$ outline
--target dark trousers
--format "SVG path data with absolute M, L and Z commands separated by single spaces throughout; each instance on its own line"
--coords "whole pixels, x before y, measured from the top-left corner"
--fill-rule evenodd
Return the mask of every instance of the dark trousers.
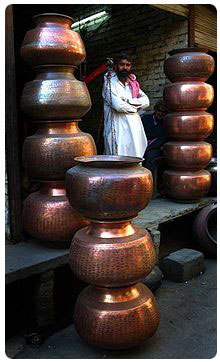
M 153 173 L 155 170 L 157 166 L 157 158 L 160 156 L 162 156 L 161 146 L 163 145 L 165 141 L 165 137 L 164 136 L 160 136 L 162 137 L 159 137 L 148 146 L 143 157 L 144 157 L 143 166 L 148 169 Z

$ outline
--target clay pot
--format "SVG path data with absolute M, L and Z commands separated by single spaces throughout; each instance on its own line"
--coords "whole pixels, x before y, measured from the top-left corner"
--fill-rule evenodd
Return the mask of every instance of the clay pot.
M 53 13 L 46 13 L 34 16 L 32 20 L 36 23 L 36 28 L 28 31 L 25 35 L 20 52 L 21 56 L 26 62 L 32 66 L 38 65 L 49 64 L 53 61 L 53 64 L 68 64 L 77 66 L 85 59 L 86 55 L 85 49 L 79 33 L 73 31 L 70 26 L 71 26 L 74 20 L 70 17 L 65 15 Z
M 196 217 L 193 224 L 193 233 L 194 237 L 198 244 L 202 247 L 203 251 L 207 254 L 207 256 L 217 257 L 217 204 L 212 204 L 205 207 L 200 211 L 199 212 Z
M 198 111 L 195 112 L 190 111 L 186 112 L 178 112 L 168 113 L 164 118 L 164 127 L 166 127 L 167 133 L 169 138 L 173 140 L 188 141 L 201 141 L 205 139 L 210 135 L 213 130 L 214 126 L 214 118 L 212 114 L 206 112 Z
M 185 48 L 181 49 L 177 49 L 169 52 L 170 57 L 165 60 L 164 65 L 164 72 L 171 82 L 192 81 L 200 81 L 205 82 L 212 74 L 214 72 L 215 64 L 213 57 L 207 54 L 208 49 L 200 48 Z
M 211 174 L 207 170 L 193 171 L 184 171 L 166 170 L 163 174 L 163 179 L 164 191 L 167 196 L 179 202 L 190 202 L 188 203 L 196 202 L 207 194 L 209 190 L 211 183 Z
M 34 238 L 42 240 L 51 246 L 58 247 L 69 247 L 74 233 L 82 227 L 86 226 L 89 222 L 76 212 L 70 205 L 67 199 L 63 181 L 51 181 L 49 182 L 43 182 L 40 190 L 29 195 L 24 202 L 23 207 L 23 225 L 26 232 Z
M 66 122 L 69 119 L 74 120 L 79 119 L 87 113 L 91 107 L 91 101 L 89 93 L 85 83 L 77 80 L 76 79 L 73 74 L 75 69 L 73 66 L 59 65 L 47 65 L 41 66 L 35 68 L 38 74 L 35 80 L 26 83 L 21 97 L 21 108 L 23 112 L 31 118 L 39 120 L 38 121 L 50 120 L 52 121 L 57 120 Z
M 80 336 L 90 344 L 98 347 L 110 349 L 119 349 L 132 347 L 144 341 L 152 336 L 157 330 L 159 323 L 159 313 L 156 301 L 150 290 L 142 282 L 128 287 L 120 288 L 99 288 L 90 286 L 84 289 L 80 294 L 75 305 L 74 316 L 74 322 L 76 329 Z
M 67 196 L 72 206 L 86 217 L 93 219 L 122 219 L 135 217 L 142 209 L 146 207 L 150 200 L 152 195 L 152 175 L 149 170 L 141 166 L 142 158 L 119 156 L 99 155 L 88 157 L 78 157 L 74 159 L 80 163 L 67 171 L 65 181 Z
M 164 144 L 163 149 L 163 154 L 166 164 L 173 169 L 178 170 L 200 170 L 206 167 L 209 163 L 212 157 L 212 145 L 208 143 L 203 141 L 193 142 L 187 141 L 179 142 L 171 141 L 173 142 L 168 142 Z
M 172 111 L 180 112 L 185 111 L 205 111 L 209 107 L 210 107 L 213 101 L 214 96 L 214 92 L 213 87 L 209 84 L 202 82 L 194 82 L 177 82 L 172 84 L 168 84 L 164 89 L 163 97 L 169 109 Z
M 155 265 L 156 261 L 156 252 L 150 235 L 145 229 L 131 223 L 131 220 L 115 221 L 97 221 L 91 220 L 90 225 L 81 229 L 75 234 L 70 248 L 69 261 L 70 266 L 74 274 L 80 279 L 90 284 L 103 287 L 117 287 L 132 284 L 140 280 L 150 273 Z
M 26 138 L 23 145 L 23 165 L 31 179 L 46 180 L 59 180 L 65 178 L 65 174 L 68 169 L 76 164 L 74 157 L 82 155 L 88 156 L 96 154 L 96 147 L 92 136 L 86 133 L 81 132 L 78 126 L 78 120 L 67 123 L 51 122 L 39 124 L 39 127 L 36 133 L 32 136 Z

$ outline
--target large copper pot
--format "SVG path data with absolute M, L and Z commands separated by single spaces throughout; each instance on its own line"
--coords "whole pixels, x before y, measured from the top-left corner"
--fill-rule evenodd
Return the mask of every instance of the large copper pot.
M 165 60 L 164 65 L 164 72 L 171 82 L 192 81 L 200 81 L 204 82 L 211 76 L 214 71 L 215 63 L 213 57 L 207 54 L 208 49 L 200 48 L 185 48 L 181 49 L 177 49 L 169 52 L 170 57 Z
M 178 112 L 168 113 L 164 118 L 164 125 L 166 128 L 169 138 L 174 140 L 187 141 L 198 141 L 206 139 L 210 135 L 213 130 L 214 124 L 214 118 L 212 114 L 206 112 L 198 111 L 194 112 L 190 111 L 186 112 Z
M 178 170 L 200 170 L 206 167 L 209 163 L 212 157 L 212 144 L 202 141 L 194 142 L 190 141 L 186 141 L 180 142 L 171 141 L 164 144 L 163 149 L 163 153 L 165 160 L 166 164 L 173 169 Z
M 166 170 L 163 174 L 164 190 L 167 196 L 171 197 L 173 199 L 178 200 L 178 202 L 195 202 L 206 195 L 208 193 L 211 183 L 211 174 L 207 170 L 193 171 L 186 171 Z
M 45 65 L 43 66 L 39 66 L 35 68 L 38 74 L 34 80 L 25 84 L 21 98 L 21 108 L 24 113 L 30 117 L 39 121 L 50 120 L 58 120 L 60 121 L 64 119 L 65 123 L 67 119 L 79 119 L 87 113 L 91 107 L 91 101 L 89 93 L 85 83 L 77 80 L 74 76 L 74 66 L 60 65 Z
M 150 235 L 145 229 L 131 223 L 131 220 L 115 221 L 97 221 L 91 220 L 90 225 L 81 229 L 75 234 L 70 248 L 69 263 L 73 272 L 78 278 L 87 282 L 90 284 L 103 287 L 117 287 L 132 284 L 140 280 L 150 273 L 155 265 L 156 261 L 156 252 Z
M 85 49 L 79 33 L 73 31 L 70 27 L 73 22 L 72 18 L 65 15 L 53 13 L 46 13 L 34 16 L 32 20 L 36 23 L 36 28 L 28 31 L 25 35 L 20 52 L 22 58 L 32 66 L 37 65 L 49 64 L 51 61 L 55 64 L 68 64 L 77 66 L 85 59 L 86 55 Z
M 51 181 L 49 182 L 43 182 L 40 190 L 29 195 L 24 202 L 23 207 L 23 226 L 27 233 L 34 238 L 42 240 L 55 247 L 69 247 L 73 236 L 76 231 L 82 227 L 86 226 L 89 222 L 76 212 L 70 205 L 66 196 L 66 193 L 64 185 L 64 181 Z
M 189 82 L 178 82 L 169 84 L 164 88 L 163 97 L 170 111 L 190 111 L 188 110 L 197 111 L 205 111 L 209 107 L 210 107 L 213 101 L 214 96 L 214 92 L 213 87 L 209 84 L 199 81 L 195 82 L 191 81 Z
M 80 131 L 77 121 L 63 123 L 55 122 L 48 122 L 39 124 L 39 128 L 35 134 L 25 139 L 23 146 L 23 164 L 28 174 L 32 179 L 47 180 L 57 180 L 65 178 L 65 174 L 68 169 L 76 164 L 74 157 L 82 155 L 88 156 L 96 154 L 96 147 L 93 139 L 91 135 Z
M 67 196 L 72 206 L 86 217 L 93 219 L 122 219 L 136 217 L 139 211 L 146 207 L 150 200 L 152 195 L 152 175 L 149 170 L 141 166 L 142 158 L 119 156 L 100 155 L 88 157 L 78 157 L 74 159 L 80 163 L 67 171 L 65 182 L 67 192 Z
M 74 324 L 79 335 L 89 343 L 98 347 L 112 349 L 121 349 L 135 346 L 149 338 L 156 332 L 159 324 L 159 313 L 156 301 L 150 290 L 142 282 L 128 287 L 120 288 L 99 288 L 90 286 L 84 289 L 80 294 L 75 305 L 74 316 Z

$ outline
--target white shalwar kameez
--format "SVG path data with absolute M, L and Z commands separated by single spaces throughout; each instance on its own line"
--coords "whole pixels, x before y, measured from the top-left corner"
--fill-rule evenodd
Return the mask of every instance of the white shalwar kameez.
M 128 83 L 124 84 L 120 82 L 115 72 L 111 73 L 111 99 L 110 96 L 110 91 L 108 82 L 106 75 L 104 77 L 104 82 L 102 94 L 104 101 L 104 138 L 105 154 L 113 154 L 112 149 L 112 124 L 111 120 L 113 119 L 115 130 L 115 135 L 117 147 L 117 154 L 123 156 L 143 157 L 147 146 L 147 139 L 138 110 L 144 109 L 149 106 L 149 97 L 140 89 L 138 98 L 132 98 L 132 94 Z M 142 107 L 140 108 L 130 105 L 126 100 L 128 99 L 131 103 L 140 105 Z

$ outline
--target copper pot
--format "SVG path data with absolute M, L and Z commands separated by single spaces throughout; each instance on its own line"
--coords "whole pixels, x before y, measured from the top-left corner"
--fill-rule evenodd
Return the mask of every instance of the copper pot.
M 80 163 L 67 171 L 65 182 L 67 192 L 67 196 L 72 206 L 86 217 L 93 219 L 122 219 L 135 217 L 139 211 L 146 207 L 150 200 L 152 195 L 152 175 L 149 170 L 141 166 L 142 158 L 119 156 L 100 155 L 88 157 L 78 157 L 74 159 Z
M 169 166 L 173 169 L 180 170 L 200 170 L 206 167 L 210 161 L 212 157 L 212 144 L 203 141 L 193 142 L 188 141 L 178 142 L 172 141 L 174 142 L 168 142 L 164 144 L 163 149 L 163 154 L 166 162 L 168 166 Z
M 163 174 L 163 180 L 164 190 L 167 196 L 171 197 L 173 199 L 178 200 L 178 202 L 189 202 L 189 203 L 198 201 L 199 199 L 203 197 L 208 193 L 211 183 L 211 174 L 207 170 L 193 171 L 182 171 L 166 170 Z
M 97 221 L 91 220 L 90 225 L 81 229 L 75 234 L 70 248 L 69 263 L 73 272 L 78 278 L 87 282 L 90 284 L 103 287 L 117 287 L 132 284 L 140 280 L 150 273 L 155 265 L 156 261 L 156 252 L 150 234 L 143 228 L 132 224 L 131 220 L 115 221 Z
M 62 247 L 69 247 L 73 236 L 76 231 L 82 227 L 86 226 L 89 222 L 76 212 L 70 205 L 66 196 L 66 193 L 63 181 L 51 181 L 49 182 L 43 182 L 40 190 L 29 195 L 24 202 L 23 207 L 23 224 L 24 228 L 29 235 L 36 239 L 39 239 L 52 244 L 49 246 Z
M 82 155 L 88 156 L 96 154 L 96 147 L 93 139 L 91 135 L 80 131 L 78 124 L 79 120 L 67 123 L 51 122 L 39 124 L 39 128 L 35 134 L 25 139 L 23 146 L 23 164 L 28 174 L 32 179 L 47 180 L 55 180 L 64 179 L 65 173 L 68 169 L 76 164 L 74 157 Z
M 90 286 L 84 289 L 80 294 L 75 305 L 74 316 L 74 322 L 76 329 L 80 336 L 90 344 L 98 347 L 112 349 L 119 349 L 132 347 L 144 341 L 152 336 L 157 330 L 159 323 L 159 313 L 156 301 L 150 290 L 142 282 L 128 287 L 120 288 L 99 288 Z
M 52 61 L 55 64 L 68 64 L 77 66 L 86 58 L 86 54 L 83 42 L 78 32 L 74 32 L 71 28 L 73 21 L 71 17 L 65 15 L 53 13 L 47 13 L 34 16 L 32 20 L 36 23 L 36 28 L 28 31 L 25 35 L 20 52 L 21 56 L 26 62 L 32 66 L 39 65 L 48 64 Z
M 187 112 L 178 112 L 168 113 L 164 118 L 164 125 L 166 128 L 169 138 L 174 140 L 187 141 L 198 141 L 203 140 L 209 136 L 213 130 L 214 126 L 214 118 L 212 114 L 206 112 L 198 111 L 195 112 L 189 111 Z
M 208 49 L 200 48 L 184 48 L 182 49 L 177 49 L 170 52 L 169 53 L 171 56 L 165 60 L 164 65 L 164 72 L 171 82 L 192 81 L 200 81 L 205 82 L 212 74 L 214 72 L 215 64 L 213 57 L 207 54 Z
M 201 111 L 205 111 L 209 107 L 210 107 L 213 101 L 214 96 L 214 92 L 213 87 L 209 84 L 202 82 L 194 82 L 177 82 L 172 84 L 168 84 L 164 89 L 163 97 L 165 102 L 167 103 L 168 108 L 172 111 L 190 111 L 188 110 L 197 111 L 195 110 Z
M 88 112 L 91 107 L 91 101 L 89 93 L 85 83 L 77 80 L 73 75 L 75 67 L 64 65 L 43 65 L 35 68 L 38 74 L 34 80 L 25 84 L 21 98 L 21 108 L 24 113 L 34 119 L 39 121 L 50 120 L 64 120 L 65 122 L 69 119 L 79 119 Z

